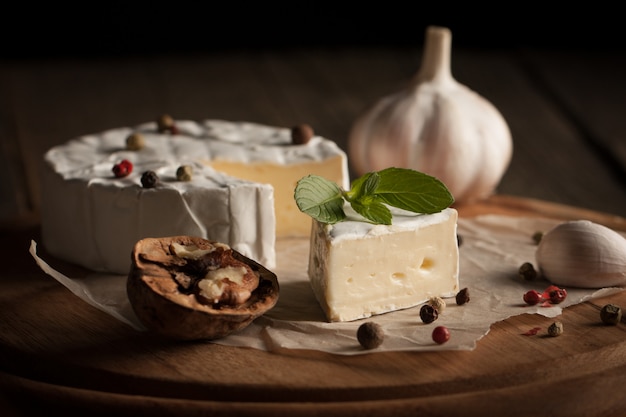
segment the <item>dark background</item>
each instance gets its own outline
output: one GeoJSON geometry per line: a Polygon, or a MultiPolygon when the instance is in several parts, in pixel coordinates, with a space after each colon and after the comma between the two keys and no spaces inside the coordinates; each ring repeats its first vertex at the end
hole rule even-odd
{"type": "Polygon", "coordinates": [[[458,7],[447,3],[436,7],[413,3],[378,2],[373,5],[311,2],[295,2],[277,6],[257,2],[250,5],[243,3],[181,2],[137,4],[111,2],[79,3],[70,7],[48,2],[46,6],[26,2],[15,6],[4,6],[0,34],[5,42],[1,58],[29,58],[113,56],[205,52],[233,49],[245,49],[379,45],[383,46],[422,45],[427,25],[449,26],[453,33],[455,47],[485,48],[600,49],[625,49],[622,13],[616,9],[595,4],[586,9],[566,8],[548,8],[541,4],[512,4],[508,2],[495,6],[458,7]]]}

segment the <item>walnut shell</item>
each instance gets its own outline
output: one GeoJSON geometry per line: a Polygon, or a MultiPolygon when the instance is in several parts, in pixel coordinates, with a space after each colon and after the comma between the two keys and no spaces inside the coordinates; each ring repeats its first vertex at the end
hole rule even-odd
{"type": "Polygon", "coordinates": [[[245,328],[255,319],[274,307],[279,298],[279,285],[276,275],[258,263],[223,244],[197,237],[185,236],[142,239],[135,244],[131,257],[131,267],[127,281],[127,292],[129,300],[138,318],[149,330],[170,338],[182,340],[218,339],[245,328]],[[204,249],[218,247],[226,248],[225,262],[243,264],[258,277],[258,286],[251,288],[251,297],[241,304],[232,305],[208,303],[192,291],[186,291],[183,283],[202,273],[187,264],[187,260],[171,252],[172,243],[204,249]]]}

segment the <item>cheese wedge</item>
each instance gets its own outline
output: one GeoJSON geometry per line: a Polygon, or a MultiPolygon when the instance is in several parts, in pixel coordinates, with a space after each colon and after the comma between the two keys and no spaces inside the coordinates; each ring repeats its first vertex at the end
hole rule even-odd
{"type": "Polygon", "coordinates": [[[314,293],[329,322],[351,321],[415,306],[420,304],[435,296],[446,298],[455,296],[459,289],[459,254],[457,236],[457,224],[458,214],[455,209],[449,208],[435,214],[419,215],[395,210],[392,225],[376,225],[359,220],[349,214],[348,220],[332,225],[324,224],[314,221],[311,238],[308,272],[310,283],[314,293]]]}

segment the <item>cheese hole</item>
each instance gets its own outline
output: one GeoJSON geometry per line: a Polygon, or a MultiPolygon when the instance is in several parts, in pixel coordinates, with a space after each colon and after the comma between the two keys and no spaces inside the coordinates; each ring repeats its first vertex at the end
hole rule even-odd
{"type": "Polygon", "coordinates": [[[395,272],[397,273],[393,273],[392,276],[393,279],[402,279],[406,277],[406,275],[405,274],[400,272],[395,272]]]}
{"type": "Polygon", "coordinates": [[[421,265],[420,264],[420,269],[427,270],[433,269],[432,268],[434,264],[433,260],[429,258],[424,258],[421,265]]]}

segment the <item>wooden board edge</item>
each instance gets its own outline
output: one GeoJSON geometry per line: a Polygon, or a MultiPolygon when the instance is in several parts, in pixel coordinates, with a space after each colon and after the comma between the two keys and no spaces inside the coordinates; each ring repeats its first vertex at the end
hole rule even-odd
{"type": "Polygon", "coordinates": [[[564,220],[588,220],[622,232],[626,232],[626,218],[616,215],[573,206],[530,198],[499,194],[495,194],[483,200],[474,202],[467,204],[460,204],[455,206],[461,217],[474,217],[487,214],[495,214],[517,216],[522,216],[543,217],[564,220]]]}

